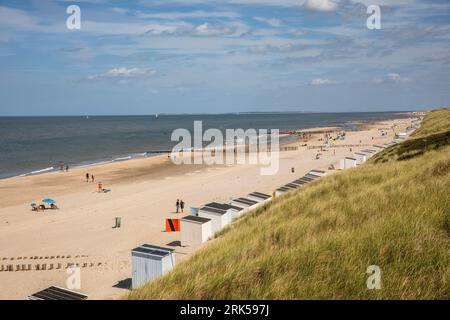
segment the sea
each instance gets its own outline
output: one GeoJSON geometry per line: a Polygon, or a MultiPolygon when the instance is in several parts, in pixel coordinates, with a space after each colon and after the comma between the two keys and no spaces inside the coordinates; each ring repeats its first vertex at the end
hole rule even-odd
{"type": "Polygon", "coordinates": [[[371,113],[244,113],[211,115],[159,115],[137,116],[82,116],[52,117],[0,117],[0,178],[38,174],[58,170],[60,163],[68,164],[69,168],[154,156],[158,150],[169,150],[179,141],[171,141],[172,132],[181,127],[193,132],[194,121],[202,121],[203,129],[216,128],[223,132],[227,129],[277,129],[281,131],[303,129],[315,127],[338,126],[350,128],[358,123],[408,117],[404,112],[373,112],[371,113]]]}

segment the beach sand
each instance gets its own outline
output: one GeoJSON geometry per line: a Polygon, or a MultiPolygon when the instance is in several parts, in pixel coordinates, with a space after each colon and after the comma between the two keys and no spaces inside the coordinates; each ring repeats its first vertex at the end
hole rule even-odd
{"type": "MultiPolygon", "coordinates": [[[[397,119],[364,126],[362,131],[347,132],[346,140],[335,142],[336,148],[323,152],[320,159],[316,160],[317,149],[302,147],[295,151],[280,151],[280,166],[278,175],[260,176],[260,167],[256,165],[211,166],[201,165],[174,165],[166,154],[156,157],[125,161],[84,168],[74,168],[67,172],[54,172],[38,175],[0,180],[0,266],[29,264],[33,267],[32,271],[0,272],[0,299],[23,299],[35,292],[52,285],[66,287],[67,274],[65,268],[68,263],[79,263],[81,267],[81,292],[89,295],[89,299],[115,299],[126,295],[131,275],[131,249],[145,243],[163,246],[177,245],[181,234],[163,232],[165,218],[180,218],[189,213],[189,207],[198,207],[210,201],[227,202],[234,197],[244,196],[253,191],[264,192],[270,194],[277,188],[300,177],[312,169],[326,170],[332,164],[339,168],[339,160],[369,146],[386,143],[394,138],[394,130],[389,130],[387,136],[382,137],[378,128],[390,128],[397,123],[399,132],[412,123],[407,119],[397,119]],[[47,197],[55,198],[60,209],[36,213],[30,210],[30,204],[47,197]],[[174,213],[176,198],[183,199],[186,204],[185,215],[174,213]],[[53,264],[53,270],[39,271],[34,270],[35,264],[53,264]],[[97,184],[100,180],[111,193],[97,193],[97,184]],[[85,183],[86,172],[95,174],[96,183],[85,183]],[[121,217],[123,226],[119,229],[113,229],[115,217],[121,217]],[[338,146],[360,144],[352,149],[338,146]],[[59,262],[63,268],[55,269],[59,262]],[[295,167],[295,173],[290,172],[295,167]]],[[[181,261],[198,248],[174,246],[177,261],[181,261]]],[[[321,145],[317,138],[308,142],[308,146],[321,145]]],[[[304,141],[290,142],[291,146],[303,145],[304,141]]]]}

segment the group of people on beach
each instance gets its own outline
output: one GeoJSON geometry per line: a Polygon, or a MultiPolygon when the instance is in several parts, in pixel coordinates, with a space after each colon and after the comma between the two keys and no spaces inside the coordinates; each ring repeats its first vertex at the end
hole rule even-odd
{"type": "Polygon", "coordinates": [[[176,213],[180,213],[180,209],[182,214],[183,212],[184,214],[184,208],[185,204],[183,200],[177,199],[176,204],[176,213]]]}
{"type": "Polygon", "coordinates": [[[95,182],[95,178],[93,174],[86,173],[86,182],[87,182],[91,181],[92,183],[95,182]]]}
{"type": "Polygon", "coordinates": [[[67,164],[62,163],[64,162],[59,162],[59,168],[62,173],[65,170],[67,173],[69,170],[69,165],[67,164]]]}

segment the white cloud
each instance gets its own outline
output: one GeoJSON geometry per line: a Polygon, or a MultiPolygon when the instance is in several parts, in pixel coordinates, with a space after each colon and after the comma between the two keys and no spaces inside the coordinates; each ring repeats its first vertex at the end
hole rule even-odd
{"type": "Polygon", "coordinates": [[[277,27],[281,26],[281,20],[277,19],[273,19],[261,17],[254,17],[254,20],[265,23],[273,27],[277,27]]]}
{"type": "Polygon", "coordinates": [[[315,11],[321,11],[328,12],[337,10],[338,6],[337,3],[331,0],[307,0],[305,3],[305,8],[315,11]]]}
{"type": "Polygon", "coordinates": [[[227,18],[231,19],[240,17],[240,14],[234,12],[226,11],[206,11],[196,10],[198,11],[176,12],[171,12],[151,13],[147,13],[139,11],[135,14],[138,18],[149,19],[159,19],[174,20],[184,19],[207,18],[227,18]]]}
{"type": "Polygon", "coordinates": [[[19,10],[6,7],[0,6],[0,28],[12,28],[20,30],[30,30],[34,28],[37,24],[37,22],[35,18],[24,11],[19,10]]]}
{"type": "Polygon", "coordinates": [[[315,78],[317,79],[313,79],[310,83],[310,85],[317,86],[328,85],[337,84],[337,82],[329,79],[315,78]]]}
{"type": "Polygon", "coordinates": [[[115,68],[111,69],[104,73],[100,74],[92,75],[88,76],[88,80],[93,80],[114,79],[130,79],[134,78],[151,76],[157,73],[153,70],[145,70],[138,68],[131,68],[121,67],[119,68],[115,68]]]}
{"type": "Polygon", "coordinates": [[[129,9],[117,7],[115,7],[111,9],[112,12],[120,14],[125,14],[129,12],[129,9]]]}
{"type": "Polygon", "coordinates": [[[397,84],[410,82],[411,80],[410,78],[399,75],[401,74],[395,73],[389,73],[385,76],[376,78],[373,79],[373,83],[377,84],[392,83],[397,84]]]}
{"type": "Polygon", "coordinates": [[[401,76],[397,73],[389,73],[388,75],[388,79],[396,83],[409,82],[410,80],[409,78],[401,76]]]}
{"type": "Polygon", "coordinates": [[[205,23],[196,27],[194,33],[195,35],[208,36],[226,35],[232,33],[232,29],[222,26],[214,26],[207,23],[205,23]]]}

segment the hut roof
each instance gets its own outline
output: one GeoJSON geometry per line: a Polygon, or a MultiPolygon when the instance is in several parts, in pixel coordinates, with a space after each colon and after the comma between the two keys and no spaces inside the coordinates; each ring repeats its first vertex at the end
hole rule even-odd
{"type": "Polygon", "coordinates": [[[165,248],[146,244],[143,245],[138,247],[137,247],[131,251],[134,252],[141,253],[163,257],[167,255],[168,255],[174,251],[174,249],[165,248]]]}
{"type": "Polygon", "coordinates": [[[246,198],[240,197],[242,198],[233,199],[232,201],[249,205],[254,205],[258,203],[257,201],[251,200],[246,198]]]}
{"type": "Polygon", "coordinates": [[[206,206],[200,208],[200,210],[219,215],[222,215],[227,214],[227,211],[222,209],[214,208],[206,206]]]}
{"type": "MultiPolygon", "coordinates": [[[[209,207],[223,210],[236,209],[237,207],[232,206],[232,205],[220,203],[214,202],[212,202],[207,204],[206,203],[205,207],[209,207]]],[[[240,207],[239,209],[241,209],[240,207]]]]}
{"type": "Polygon", "coordinates": [[[87,295],[77,292],[62,288],[56,286],[52,286],[48,288],[33,294],[28,298],[31,300],[85,300],[89,297],[87,295]]]}
{"type": "Polygon", "coordinates": [[[263,193],[258,192],[254,192],[249,194],[251,196],[252,196],[266,200],[270,198],[271,198],[271,196],[263,193]]]}
{"type": "Polygon", "coordinates": [[[203,217],[193,216],[189,215],[191,216],[186,216],[181,219],[182,220],[193,222],[204,224],[205,223],[211,221],[211,219],[205,218],[203,217]]]}

